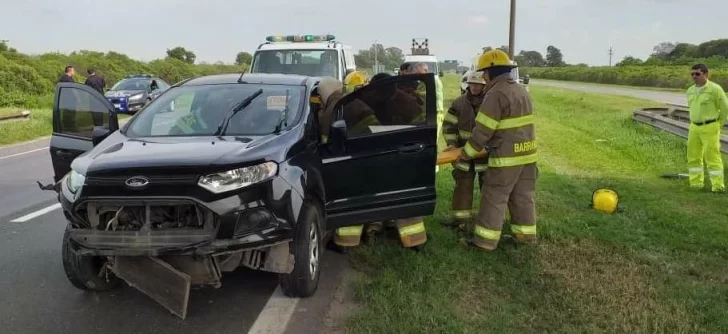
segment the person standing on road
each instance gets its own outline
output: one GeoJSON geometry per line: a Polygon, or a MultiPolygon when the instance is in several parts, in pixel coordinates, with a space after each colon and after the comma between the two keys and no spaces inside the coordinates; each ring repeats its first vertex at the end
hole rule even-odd
{"type": "MultiPolygon", "coordinates": [[[[465,93],[453,101],[444,118],[443,132],[447,145],[446,152],[464,146],[471,135],[474,127],[477,113],[483,101],[486,82],[480,73],[472,72],[467,77],[466,82],[468,86],[465,93]]],[[[463,229],[470,223],[475,179],[477,173],[479,186],[482,186],[484,174],[487,168],[488,157],[471,160],[467,162],[461,161],[453,162],[453,170],[452,175],[455,181],[452,203],[452,220],[446,225],[463,229]]]]}
{"type": "Polygon", "coordinates": [[[64,72],[60,77],[58,81],[58,83],[63,82],[70,82],[74,83],[76,82],[73,76],[75,74],[75,70],[73,66],[69,65],[65,67],[64,72]]]}
{"type": "Polygon", "coordinates": [[[687,146],[687,161],[690,188],[702,188],[704,184],[704,160],[707,167],[711,183],[711,192],[725,192],[724,169],[720,150],[721,146],[720,141],[721,131],[728,116],[728,99],[723,89],[720,85],[709,80],[709,70],[705,64],[697,64],[692,67],[691,74],[694,84],[687,89],[690,122],[687,146]]]}
{"type": "Polygon", "coordinates": [[[488,81],[483,102],[475,119],[475,126],[458,159],[460,162],[471,161],[479,151],[488,150],[488,166],[481,191],[481,205],[476,220],[472,239],[461,239],[464,243],[486,250],[495,250],[499,243],[505,216],[505,209],[508,208],[511,218],[510,228],[517,242],[528,243],[536,241],[535,185],[538,173],[534,122],[531,99],[526,89],[510,76],[510,71],[515,67],[505,52],[496,49],[484,53],[479,57],[477,72],[483,71],[488,81]]]}
{"type": "Polygon", "coordinates": [[[105,80],[101,77],[97,75],[96,74],[94,69],[88,69],[87,72],[89,76],[88,77],[85,82],[85,85],[89,86],[103,95],[104,94],[105,84],[105,80]]]}

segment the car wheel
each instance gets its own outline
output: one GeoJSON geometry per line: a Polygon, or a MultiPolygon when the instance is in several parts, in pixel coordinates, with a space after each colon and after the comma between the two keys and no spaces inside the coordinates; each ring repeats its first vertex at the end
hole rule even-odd
{"type": "Polygon", "coordinates": [[[319,205],[308,200],[304,202],[299,220],[296,225],[293,239],[290,243],[290,251],[294,258],[295,263],[293,271],[289,274],[280,274],[279,281],[283,292],[286,296],[293,297],[308,297],[314,294],[317,288],[320,275],[320,263],[322,252],[322,237],[320,227],[322,223],[322,210],[319,205]]]}
{"type": "Polygon", "coordinates": [[[64,233],[62,249],[62,261],[65,273],[72,285],[79,289],[89,291],[105,291],[116,287],[120,281],[106,266],[107,261],[104,257],[92,256],[82,256],[75,253],[70,242],[70,224],[64,233]]]}

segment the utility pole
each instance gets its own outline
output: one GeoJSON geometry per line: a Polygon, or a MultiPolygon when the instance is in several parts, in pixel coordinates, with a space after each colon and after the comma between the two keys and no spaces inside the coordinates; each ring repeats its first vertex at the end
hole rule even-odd
{"type": "Polygon", "coordinates": [[[377,59],[378,49],[378,45],[377,40],[375,40],[374,47],[374,63],[375,61],[374,70],[375,74],[379,72],[378,57],[377,59]]]}
{"type": "Polygon", "coordinates": [[[613,49],[611,45],[608,51],[609,57],[609,65],[611,68],[612,64],[613,49]]]}
{"type": "Polygon", "coordinates": [[[516,0],[510,0],[510,19],[509,42],[509,55],[510,59],[513,59],[515,50],[515,28],[516,6],[516,0]]]}

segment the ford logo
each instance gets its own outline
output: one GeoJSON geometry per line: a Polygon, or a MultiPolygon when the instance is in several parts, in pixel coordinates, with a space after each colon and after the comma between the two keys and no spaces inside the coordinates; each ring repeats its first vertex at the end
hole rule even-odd
{"type": "Polygon", "coordinates": [[[130,178],[125,181],[126,186],[127,186],[134,189],[140,189],[145,187],[149,184],[149,180],[145,177],[141,176],[135,176],[130,178]]]}

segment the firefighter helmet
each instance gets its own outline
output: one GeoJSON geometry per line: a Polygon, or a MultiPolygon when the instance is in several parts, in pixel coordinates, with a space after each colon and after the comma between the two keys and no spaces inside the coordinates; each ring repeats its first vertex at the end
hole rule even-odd
{"type": "Polygon", "coordinates": [[[368,82],[368,78],[367,77],[363,72],[359,71],[355,71],[350,73],[346,76],[344,81],[344,85],[350,88],[354,89],[364,85],[368,82]]]}
{"type": "Polygon", "coordinates": [[[466,81],[466,83],[470,84],[470,83],[486,85],[486,82],[484,78],[483,79],[483,74],[479,72],[472,72],[468,74],[466,81]]]}
{"type": "Polygon", "coordinates": [[[484,52],[478,59],[477,71],[483,71],[488,69],[492,67],[501,66],[512,68],[518,67],[510,60],[508,55],[503,51],[499,49],[495,49],[484,52]]]}
{"type": "Polygon", "coordinates": [[[592,197],[592,202],[591,206],[596,210],[610,214],[617,212],[619,208],[619,196],[614,190],[606,188],[601,188],[594,191],[592,197]]]}

